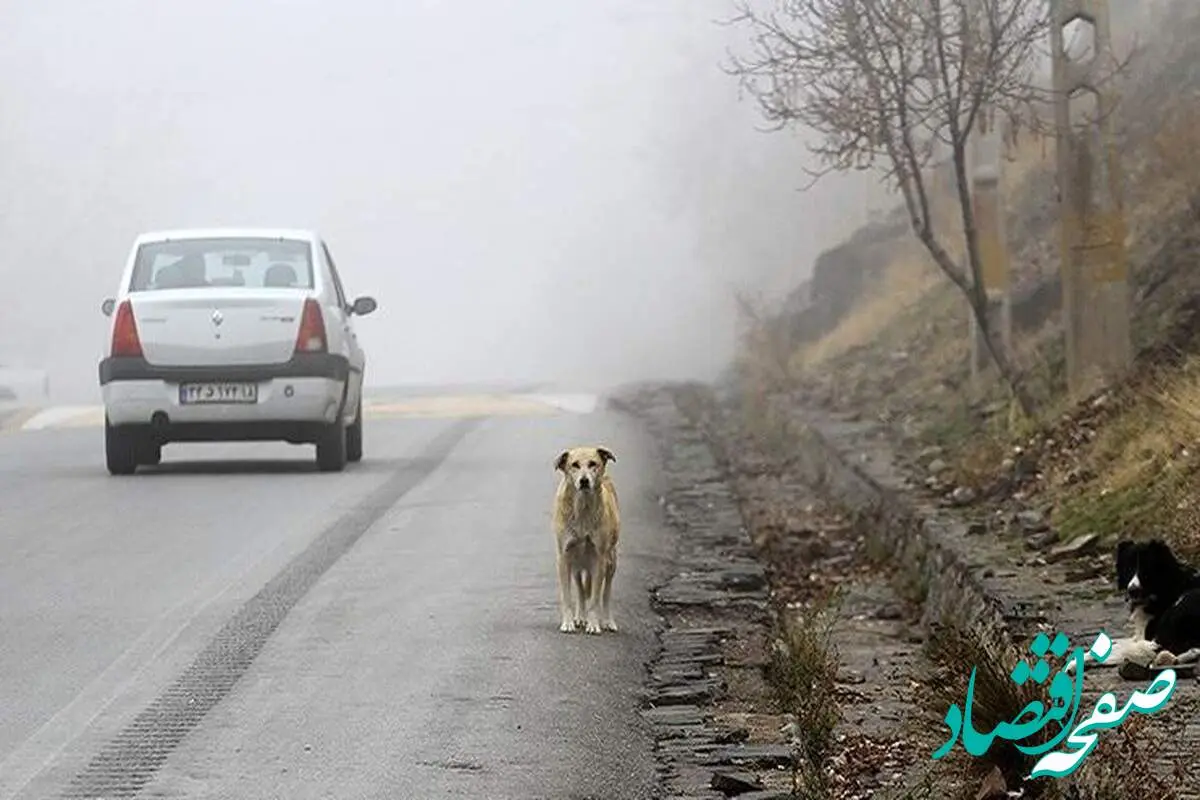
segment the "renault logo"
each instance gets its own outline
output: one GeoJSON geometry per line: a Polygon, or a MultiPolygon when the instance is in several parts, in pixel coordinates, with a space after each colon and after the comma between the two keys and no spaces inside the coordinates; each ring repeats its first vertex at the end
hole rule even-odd
{"type": "Polygon", "coordinates": [[[223,321],[223,315],[220,310],[214,310],[211,317],[211,320],[214,326],[220,326],[223,321]]]}

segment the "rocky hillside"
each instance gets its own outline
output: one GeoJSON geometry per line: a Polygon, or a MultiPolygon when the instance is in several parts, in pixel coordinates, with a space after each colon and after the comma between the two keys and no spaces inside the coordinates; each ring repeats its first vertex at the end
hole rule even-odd
{"type": "Polygon", "coordinates": [[[812,407],[852,412],[889,422],[900,440],[946,446],[962,481],[990,482],[1012,461],[1000,452],[1015,446],[1045,450],[1048,461],[1088,468],[1046,496],[1047,508],[1068,516],[1072,501],[1095,491],[1118,500],[1102,522],[1116,528],[1149,505],[1156,509],[1155,522],[1181,534],[1193,515],[1188,502],[1145,493],[1148,484],[1182,487],[1179,455],[1200,449],[1200,340],[1200,160],[1200,4],[1180,1],[1146,3],[1136,12],[1121,4],[1128,21],[1153,26],[1136,40],[1126,35],[1121,42],[1138,45],[1131,66],[1122,77],[1122,100],[1117,127],[1125,177],[1137,368],[1128,385],[1113,389],[1114,401],[1097,430],[1091,415],[1065,407],[1057,245],[1057,205],[1053,140],[1025,137],[1009,155],[1005,180],[1014,281],[1014,328],[1018,361],[1042,405],[1042,419],[1014,426],[1003,387],[995,380],[973,388],[968,381],[967,307],[955,288],[934,269],[908,232],[901,213],[863,230],[819,259],[812,278],[745,347],[738,365],[744,389],[766,393],[783,390],[812,407]],[[1061,427],[1073,418],[1089,418],[1088,436],[1061,427]],[[1169,419],[1171,432],[1151,442],[1146,430],[1169,419]],[[1180,513],[1156,513],[1178,505],[1180,513]],[[1165,482],[1163,469],[1176,469],[1165,482]]]}

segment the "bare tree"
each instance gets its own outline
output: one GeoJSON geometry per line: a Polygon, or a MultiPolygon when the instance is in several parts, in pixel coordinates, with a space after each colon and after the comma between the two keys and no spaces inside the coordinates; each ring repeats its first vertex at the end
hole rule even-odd
{"type": "Polygon", "coordinates": [[[796,123],[817,132],[817,142],[809,147],[820,159],[821,169],[812,173],[814,180],[831,171],[875,168],[902,195],[913,230],[939,268],[966,296],[990,355],[1023,411],[1030,415],[1035,405],[1009,355],[997,342],[990,321],[968,175],[967,147],[973,130],[1001,124],[1011,132],[1032,124],[1045,97],[1041,78],[1050,15],[1047,0],[772,0],[768,11],[752,0],[738,0],[736,23],[752,29],[750,54],[734,58],[731,70],[756,99],[765,118],[778,128],[796,123]],[[948,158],[953,168],[953,191],[961,217],[961,231],[940,224],[932,209],[929,167],[948,158]],[[961,236],[966,264],[958,262],[948,245],[951,236],[961,236]]]}

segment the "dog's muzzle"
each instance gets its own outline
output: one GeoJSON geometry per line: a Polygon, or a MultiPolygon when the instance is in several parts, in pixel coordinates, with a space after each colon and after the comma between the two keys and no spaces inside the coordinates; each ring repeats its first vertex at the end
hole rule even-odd
{"type": "Polygon", "coordinates": [[[582,477],[578,480],[577,487],[581,490],[586,491],[592,489],[592,484],[590,479],[586,477],[582,477]]]}
{"type": "Polygon", "coordinates": [[[1141,587],[1132,587],[1126,591],[1125,599],[1127,606],[1132,610],[1140,609],[1150,605],[1155,600],[1155,596],[1141,587]]]}
{"type": "Polygon", "coordinates": [[[1150,598],[1140,580],[1136,575],[1127,586],[1125,594],[1127,603],[1133,607],[1146,603],[1150,598]]]}

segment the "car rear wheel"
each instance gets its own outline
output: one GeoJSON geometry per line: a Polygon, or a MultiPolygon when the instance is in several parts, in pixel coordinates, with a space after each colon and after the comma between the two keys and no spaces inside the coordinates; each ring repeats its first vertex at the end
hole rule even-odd
{"type": "Polygon", "coordinates": [[[161,463],[162,457],[162,445],[153,441],[142,442],[138,448],[138,462],[140,465],[157,466],[161,463]]]}
{"type": "Polygon", "coordinates": [[[319,470],[323,472],[340,472],[345,468],[347,461],[347,430],[340,420],[326,427],[316,443],[316,461],[319,470]]]}
{"type": "Polygon", "coordinates": [[[132,432],[112,425],[106,417],[105,422],[105,443],[106,465],[110,475],[130,475],[134,473],[138,465],[137,438],[132,432]]]}
{"type": "Polygon", "coordinates": [[[362,404],[360,399],[357,409],[355,420],[346,431],[346,441],[347,461],[354,463],[361,461],[363,454],[363,423],[362,404]]]}

